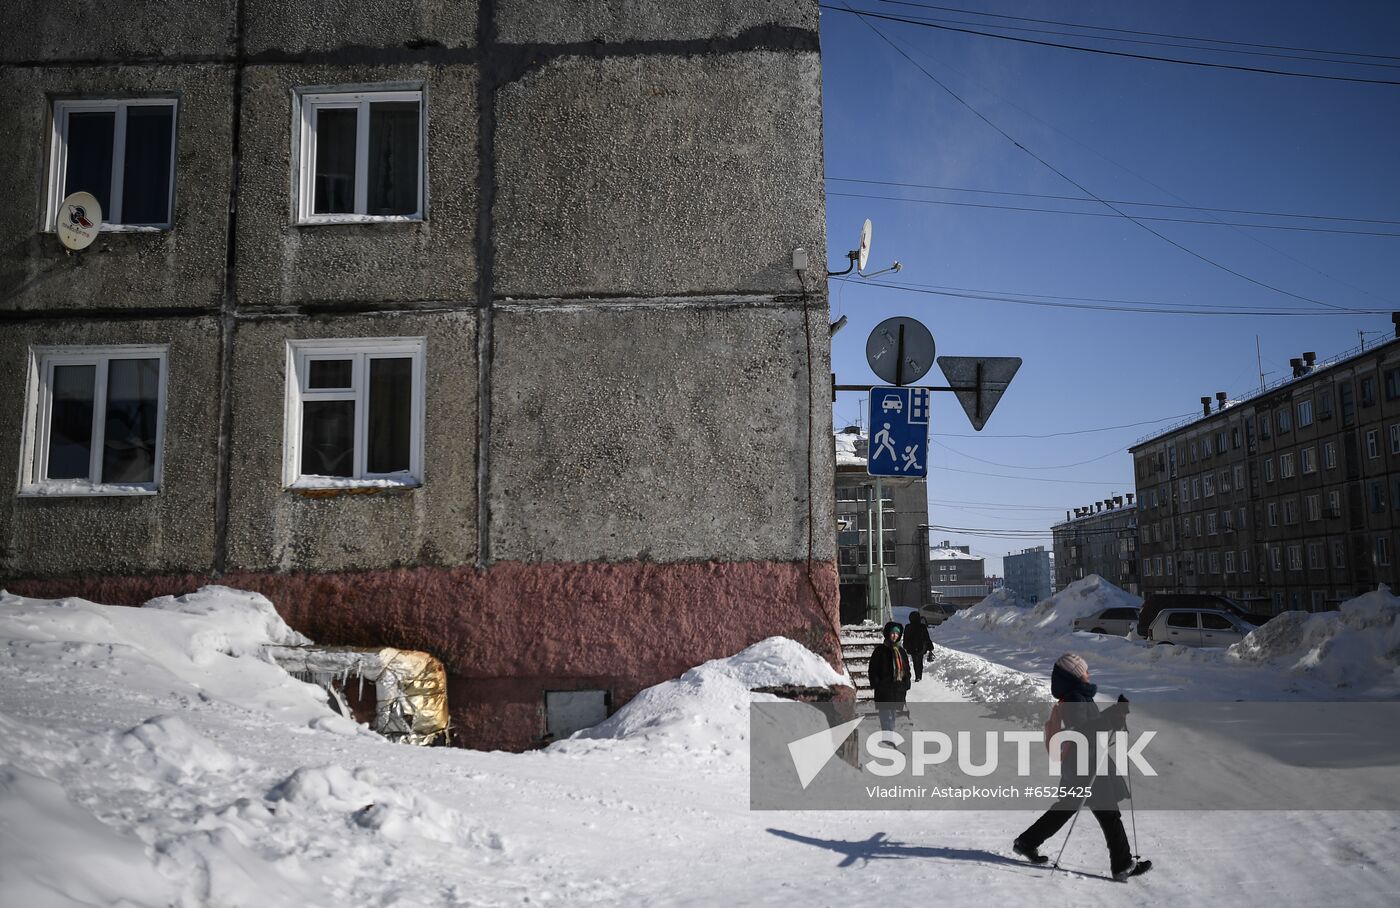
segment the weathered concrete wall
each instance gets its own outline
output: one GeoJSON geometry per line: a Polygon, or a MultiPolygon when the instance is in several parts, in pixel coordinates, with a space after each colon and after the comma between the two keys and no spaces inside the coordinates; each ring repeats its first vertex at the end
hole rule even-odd
{"type": "Polygon", "coordinates": [[[347,571],[413,565],[455,565],[473,562],[476,556],[476,312],[322,317],[239,322],[235,339],[231,380],[234,399],[228,538],[228,569],[347,571]],[[287,340],[298,338],[427,337],[426,365],[424,484],[418,488],[344,492],[287,490],[282,486],[287,340]]]}
{"type": "MultiPolygon", "coordinates": [[[[496,313],[491,440],[491,548],[494,558],[522,560],[806,560],[809,500],[819,523],[814,558],[833,559],[831,483],[826,479],[808,489],[808,457],[816,477],[833,475],[828,431],[809,444],[808,424],[825,433],[830,419],[826,394],[809,390],[801,310],[717,305],[712,301],[667,306],[654,301],[648,305],[569,307],[508,307],[496,313]]],[[[828,380],[824,338],[813,337],[816,381],[828,380]]],[[[811,320],[825,334],[824,313],[811,320]]]]}
{"type": "Polygon", "coordinates": [[[6,477],[8,501],[0,509],[0,577],[150,572],[206,571],[212,560],[215,541],[214,502],[218,424],[218,330],[213,318],[127,321],[82,320],[34,321],[7,324],[0,328],[0,435],[0,476],[6,477]],[[31,347],[56,344],[169,344],[163,482],[157,496],[15,498],[31,347]]]}
{"type": "Polygon", "coordinates": [[[398,0],[389,4],[381,0],[245,0],[245,48],[250,54],[322,52],[329,51],[340,53],[347,47],[470,47],[475,41],[479,0],[398,0]]]}
{"type": "Polygon", "coordinates": [[[477,155],[476,69],[472,66],[391,65],[387,66],[254,66],[246,71],[241,136],[237,291],[241,307],[333,302],[372,302],[379,305],[476,299],[477,155]],[[297,86],[404,83],[423,87],[428,126],[427,221],[296,226],[293,217],[293,89],[297,86]]]}
{"type": "MultiPolygon", "coordinates": [[[[527,565],[503,561],[486,570],[421,568],[348,574],[234,573],[224,578],[225,584],[266,594],[295,628],[324,643],[390,645],[426,650],[441,658],[449,674],[449,702],[458,738],[481,748],[521,749],[543,743],[545,690],[599,688],[611,691],[614,706],[620,706],[645,687],[670,679],[703,660],[727,656],[768,635],[787,635],[839,664],[835,614],[836,578],[834,565],[759,562],[735,565],[711,562],[663,565],[635,563],[527,565]]],[[[20,595],[50,598],[74,594],[96,601],[136,605],[158,595],[185,593],[199,584],[197,577],[145,577],[55,582],[26,580],[8,585],[20,595]]]]}
{"type": "Polygon", "coordinates": [[[819,263],[825,246],[819,60],[817,53],[765,51],[693,57],[664,55],[558,59],[501,90],[497,104],[496,290],[508,297],[639,296],[709,293],[795,293],[803,289],[791,266],[793,247],[805,246],[819,263]]]}
{"type": "Polygon", "coordinates": [[[0,310],[165,308],[216,307],[224,291],[227,254],[227,220],[232,174],[233,69],[223,65],[163,65],[136,67],[34,68],[0,67],[0,163],[0,310]],[[52,99],[66,95],[96,98],[136,95],[178,96],[174,228],[166,232],[105,233],[80,256],[69,255],[52,233],[41,233],[47,197],[52,99]]]}
{"type": "Polygon", "coordinates": [[[602,41],[707,39],[716,36],[736,36],[746,31],[765,26],[783,26],[815,32],[818,27],[818,6],[805,0],[724,0],[708,3],[677,3],[672,0],[573,0],[563,3],[552,0],[518,0],[500,3],[495,21],[501,41],[517,43],[561,43],[602,41]]]}
{"type": "Polygon", "coordinates": [[[122,0],[118,3],[99,3],[92,0],[7,0],[0,4],[0,63],[25,62],[53,63],[81,60],[158,59],[179,56],[191,59],[226,55],[233,51],[236,0],[122,0]]]}

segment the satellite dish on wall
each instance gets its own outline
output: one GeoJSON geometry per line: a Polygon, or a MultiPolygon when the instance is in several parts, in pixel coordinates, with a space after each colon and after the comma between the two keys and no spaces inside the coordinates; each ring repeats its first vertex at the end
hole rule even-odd
{"type": "Polygon", "coordinates": [[[860,233],[858,248],[858,265],[857,270],[863,272],[867,264],[870,250],[872,230],[872,224],[871,220],[866,218],[860,233]]]}
{"type": "Polygon", "coordinates": [[[70,251],[80,251],[93,243],[99,233],[102,221],[102,211],[100,203],[91,193],[79,191],[69,195],[59,205],[56,217],[55,231],[61,243],[70,251]]]}
{"type": "Polygon", "coordinates": [[[850,264],[844,271],[827,271],[827,277],[837,277],[849,274],[854,270],[861,278],[868,278],[876,275],[901,271],[902,265],[897,260],[890,267],[871,274],[864,273],[869,258],[872,229],[872,222],[868,218],[864,221],[859,237],[858,248],[848,251],[847,256],[850,264]]]}

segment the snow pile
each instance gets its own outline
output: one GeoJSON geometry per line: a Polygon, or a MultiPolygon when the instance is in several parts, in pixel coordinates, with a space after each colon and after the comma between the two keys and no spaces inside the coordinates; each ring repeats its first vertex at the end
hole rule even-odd
{"type": "Polygon", "coordinates": [[[1141,599],[1115,586],[1097,574],[1091,574],[1028,609],[1022,605],[1007,590],[998,591],[971,608],[956,612],[945,624],[949,630],[978,630],[1016,637],[1057,637],[1072,633],[1074,619],[1096,614],[1105,608],[1120,607],[1141,607],[1141,599]]]}
{"type": "Polygon", "coordinates": [[[601,742],[627,741],[650,753],[680,754],[725,762],[746,759],[749,733],[749,705],[753,702],[772,702],[782,699],[774,695],[753,692],[754,688],[784,686],[822,687],[851,684],[848,677],[835,671],[825,660],[791,639],[776,636],[765,639],[728,658],[712,660],[686,672],[678,678],[645,689],[607,720],[550,746],[550,752],[577,753],[597,750],[601,742]]]}
{"type": "Polygon", "coordinates": [[[211,623],[210,632],[202,636],[200,641],[204,646],[235,656],[255,653],[265,644],[294,645],[309,645],[312,641],[289,627],[277,612],[271,601],[260,594],[211,584],[179,597],[165,596],[148,601],[141,607],[189,615],[218,617],[217,623],[211,623]]]}
{"type": "Polygon", "coordinates": [[[1384,587],[1343,603],[1338,612],[1316,613],[1293,611],[1276,616],[1229,649],[1230,656],[1242,662],[1256,664],[1269,663],[1322,681],[1338,688],[1388,687],[1400,692],[1400,599],[1384,587]]]}

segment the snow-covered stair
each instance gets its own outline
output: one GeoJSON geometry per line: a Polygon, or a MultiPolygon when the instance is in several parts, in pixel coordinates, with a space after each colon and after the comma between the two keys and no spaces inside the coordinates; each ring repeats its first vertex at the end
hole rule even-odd
{"type": "Polygon", "coordinates": [[[840,640],[843,662],[856,687],[856,700],[867,701],[874,699],[868,680],[868,668],[871,655],[875,646],[881,642],[881,630],[877,625],[845,625],[841,627],[840,640]]]}

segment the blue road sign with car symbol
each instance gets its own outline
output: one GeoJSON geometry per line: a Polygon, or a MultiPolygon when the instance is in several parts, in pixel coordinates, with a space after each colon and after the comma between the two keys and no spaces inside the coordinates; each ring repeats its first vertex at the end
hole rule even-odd
{"type": "Polygon", "coordinates": [[[873,476],[905,476],[926,478],[931,391],[919,388],[883,386],[870,389],[869,415],[870,437],[866,471],[873,476]]]}

